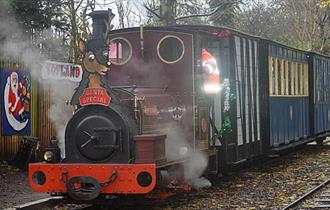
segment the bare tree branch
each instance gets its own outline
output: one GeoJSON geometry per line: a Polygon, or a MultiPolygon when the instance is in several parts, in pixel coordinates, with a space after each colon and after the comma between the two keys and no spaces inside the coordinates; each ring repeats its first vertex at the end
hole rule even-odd
{"type": "Polygon", "coordinates": [[[195,14],[184,16],[178,17],[174,19],[176,20],[180,20],[188,18],[199,17],[211,16],[212,15],[219,11],[223,6],[224,5],[221,5],[219,6],[212,11],[208,13],[200,14],[195,14]]]}
{"type": "Polygon", "coordinates": [[[151,13],[157,17],[161,19],[162,17],[156,13],[150,8],[145,4],[144,3],[144,7],[151,13]]]}

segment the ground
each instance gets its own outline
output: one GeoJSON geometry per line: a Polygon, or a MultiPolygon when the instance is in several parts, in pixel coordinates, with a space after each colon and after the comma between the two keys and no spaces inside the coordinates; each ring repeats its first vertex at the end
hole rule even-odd
{"type": "MultiPolygon", "coordinates": [[[[185,194],[178,195],[162,203],[161,205],[157,204],[147,207],[142,204],[139,209],[221,209],[280,209],[328,178],[330,175],[330,145],[319,146],[312,145],[307,146],[283,156],[263,163],[256,163],[251,167],[232,174],[226,177],[221,177],[214,182],[212,187],[185,194]]],[[[32,193],[28,185],[26,173],[19,171],[14,168],[4,164],[0,166],[1,181],[0,190],[0,202],[4,208],[34,200],[46,197],[47,194],[32,193]]],[[[109,207],[101,209],[137,209],[138,206],[126,206],[121,204],[120,207],[109,207]]]]}
{"type": "Polygon", "coordinates": [[[16,168],[9,165],[5,162],[0,162],[0,209],[3,209],[13,207],[16,205],[24,204],[24,203],[32,201],[39,199],[48,197],[48,194],[42,193],[36,193],[31,190],[29,186],[27,176],[27,172],[24,172],[16,168]]]}
{"type": "Polygon", "coordinates": [[[316,145],[309,145],[297,151],[276,159],[245,170],[231,175],[231,176],[219,179],[217,183],[210,188],[197,191],[169,200],[166,209],[259,209],[280,209],[325,180],[330,177],[330,145],[325,145],[321,147],[316,145]]]}

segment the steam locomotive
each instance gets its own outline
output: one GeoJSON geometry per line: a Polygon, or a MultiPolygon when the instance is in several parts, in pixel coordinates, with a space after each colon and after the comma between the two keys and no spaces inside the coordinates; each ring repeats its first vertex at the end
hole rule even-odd
{"type": "Polygon", "coordinates": [[[79,42],[79,49],[82,54],[83,77],[70,102],[77,109],[65,128],[65,159],[59,158],[60,148],[54,144],[48,147],[45,153],[45,163],[34,163],[29,165],[29,182],[34,191],[66,195],[78,201],[90,201],[110,195],[138,195],[149,198],[162,199],[179,192],[189,191],[202,174],[219,174],[243,162],[264,156],[277,151],[316,140],[320,143],[328,134],[330,126],[330,57],[297,49],[275,42],[226,28],[195,25],[177,25],[162,27],[144,27],[123,29],[110,31],[108,22],[114,14],[108,11],[95,11],[90,14],[93,20],[93,36],[91,40],[79,42]]]}

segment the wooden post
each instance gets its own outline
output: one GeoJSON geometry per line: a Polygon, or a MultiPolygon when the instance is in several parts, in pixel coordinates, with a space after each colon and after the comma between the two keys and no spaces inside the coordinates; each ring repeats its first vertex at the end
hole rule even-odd
{"type": "Polygon", "coordinates": [[[273,71],[274,73],[273,65],[273,60],[271,56],[269,56],[268,59],[268,64],[269,80],[269,95],[273,95],[273,71]]]}
{"type": "Polygon", "coordinates": [[[304,95],[303,91],[304,81],[304,64],[299,64],[300,69],[299,67],[300,82],[299,80],[300,84],[300,95],[304,95]]]}
{"type": "Polygon", "coordinates": [[[285,95],[289,95],[289,79],[288,75],[289,67],[288,69],[289,65],[288,67],[288,62],[286,59],[284,66],[285,66],[284,70],[285,68],[285,79],[286,77],[285,82],[285,95]]]}
{"type": "Polygon", "coordinates": [[[305,85],[304,83],[305,86],[304,91],[305,89],[305,93],[304,93],[307,97],[309,94],[309,93],[308,89],[309,91],[308,86],[308,64],[304,64],[304,70],[305,74],[304,72],[305,81],[305,85]]]}
{"type": "Polygon", "coordinates": [[[275,90],[275,95],[276,95],[280,94],[278,92],[279,87],[278,89],[279,86],[278,81],[278,75],[279,77],[278,72],[278,59],[276,58],[274,58],[274,62],[275,66],[274,70],[275,72],[275,80],[274,84],[275,90]]]}
{"type": "Polygon", "coordinates": [[[284,87],[285,82],[284,71],[284,61],[282,58],[280,61],[280,71],[281,75],[280,79],[281,83],[281,91],[280,95],[284,95],[285,94],[284,87]]]}
{"type": "Polygon", "coordinates": [[[292,62],[290,63],[291,69],[291,95],[295,95],[295,75],[294,62],[292,62]]]}
{"type": "Polygon", "coordinates": [[[299,92],[298,85],[299,84],[298,81],[299,83],[298,78],[299,80],[298,75],[298,65],[295,61],[294,65],[295,77],[295,95],[299,95],[299,94],[298,90],[299,92]]]}

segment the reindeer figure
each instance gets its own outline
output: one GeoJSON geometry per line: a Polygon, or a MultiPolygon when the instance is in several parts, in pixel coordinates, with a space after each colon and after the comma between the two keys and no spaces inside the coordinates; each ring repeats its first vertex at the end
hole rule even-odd
{"type": "MultiPolygon", "coordinates": [[[[102,82],[101,79],[102,77],[107,75],[110,66],[110,62],[108,58],[108,46],[104,43],[97,43],[93,40],[91,40],[87,45],[83,40],[79,40],[79,49],[83,56],[82,59],[83,63],[83,67],[84,73],[87,77],[89,82],[88,81],[87,87],[101,87],[102,82]]],[[[105,85],[104,83],[103,86],[105,85]]]]}
{"type": "Polygon", "coordinates": [[[86,42],[80,39],[78,47],[82,55],[83,73],[83,77],[71,100],[71,105],[80,105],[79,98],[84,94],[84,91],[92,88],[106,91],[108,95],[113,95],[112,91],[108,83],[107,73],[109,72],[110,63],[108,54],[109,50],[109,46],[107,45],[105,40],[110,29],[109,22],[114,16],[110,14],[111,10],[109,13],[94,12],[89,15],[94,19],[93,28],[93,38],[86,42]]]}

